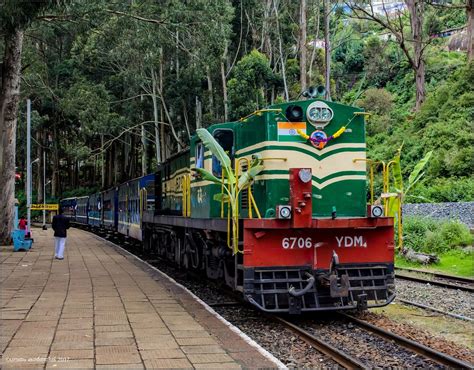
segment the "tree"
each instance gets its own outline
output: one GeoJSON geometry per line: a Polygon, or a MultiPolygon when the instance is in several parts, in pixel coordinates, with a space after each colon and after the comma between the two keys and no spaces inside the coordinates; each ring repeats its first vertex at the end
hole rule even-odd
{"type": "Polygon", "coordinates": [[[274,75],[265,56],[256,50],[253,50],[250,54],[241,59],[237,64],[233,72],[233,78],[229,80],[228,84],[229,94],[229,100],[232,114],[231,119],[237,119],[265,106],[266,104],[264,90],[266,85],[270,84],[274,80],[274,75]]]}
{"type": "Polygon", "coordinates": [[[299,43],[300,65],[300,79],[301,91],[307,90],[307,44],[306,46],[307,38],[307,5],[306,0],[300,0],[300,13],[299,36],[299,43]]]}
{"type": "Polygon", "coordinates": [[[424,53],[431,40],[424,35],[423,30],[423,22],[424,0],[404,0],[408,11],[410,27],[410,35],[407,34],[405,23],[406,19],[405,12],[399,11],[394,14],[388,12],[383,3],[383,16],[375,11],[372,2],[366,4],[355,2],[346,3],[354,12],[353,17],[358,19],[371,21],[376,23],[391,33],[406,57],[414,74],[416,90],[416,103],[415,110],[419,110],[425,99],[426,94],[425,87],[425,66],[424,53]]]}
{"type": "Polygon", "coordinates": [[[2,8],[0,14],[0,30],[3,34],[5,48],[3,57],[2,72],[2,79],[0,89],[0,203],[0,244],[4,244],[10,240],[10,235],[13,228],[13,213],[15,197],[14,193],[15,169],[16,132],[18,113],[18,105],[20,96],[21,61],[24,33],[27,28],[36,15],[49,6],[57,4],[57,1],[50,0],[25,2],[18,2],[14,0],[7,0],[2,2],[2,8]]]}

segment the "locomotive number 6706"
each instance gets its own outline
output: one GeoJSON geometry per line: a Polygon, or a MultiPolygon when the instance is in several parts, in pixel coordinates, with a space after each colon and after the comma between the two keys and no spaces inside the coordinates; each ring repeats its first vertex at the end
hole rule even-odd
{"type": "Polygon", "coordinates": [[[284,249],[293,249],[300,248],[298,249],[308,248],[308,249],[312,247],[313,246],[312,239],[311,237],[304,238],[302,237],[287,237],[282,239],[281,244],[284,249]]]}

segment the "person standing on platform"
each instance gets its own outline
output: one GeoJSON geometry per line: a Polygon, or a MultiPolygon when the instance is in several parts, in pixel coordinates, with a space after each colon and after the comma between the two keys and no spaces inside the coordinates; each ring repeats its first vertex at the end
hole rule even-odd
{"type": "Polygon", "coordinates": [[[24,233],[26,237],[27,231],[27,221],[23,215],[18,222],[18,228],[24,232],[24,233]]]}
{"type": "Polygon", "coordinates": [[[55,258],[60,260],[64,260],[64,251],[66,242],[67,234],[67,229],[69,229],[69,219],[63,215],[62,209],[59,207],[59,214],[53,217],[52,226],[54,231],[55,243],[55,258]]]}

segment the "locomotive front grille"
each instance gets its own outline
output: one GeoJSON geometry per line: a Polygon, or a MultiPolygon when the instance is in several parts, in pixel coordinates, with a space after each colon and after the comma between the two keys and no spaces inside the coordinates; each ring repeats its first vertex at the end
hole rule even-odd
{"type": "Polygon", "coordinates": [[[325,284],[325,279],[328,275],[328,270],[313,270],[307,267],[294,267],[281,269],[269,268],[249,268],[245,270],[244,279],[244,293],[247,299],[261,309],[270,312],[284,312],[297,313],[307,311],[334,310],[384,306],[391,302],[394,298],[394,273],[393,264],[383,264],[371,265],[366,264],[362,265],[339,265],[335,272],[339,281],[345,274],[349,283],[345,296],[333,297],[329,284],[325,284]],[[292,287],[297,291],[301,291],[308,287],[308,276],[313,276],[316,282],[299,297],[292,296],[289,292],[292,287]]]}

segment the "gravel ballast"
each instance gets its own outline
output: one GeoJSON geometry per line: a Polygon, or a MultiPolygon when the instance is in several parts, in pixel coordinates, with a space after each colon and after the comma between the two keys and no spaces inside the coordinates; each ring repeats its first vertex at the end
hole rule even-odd
{"type": "Polygon", "coordinates": [[[444,203],[428,203],[406,204],[403,205],[403,216],[413,216],[428,217],[438,219],[458,220],[470,227],[474,227],[474,202],[448,202],[444,203]]]}
{"type": "Polygon", "coordinates": [[[467,317],[474,319],[474,314],[473,310],[474,304],[474,295],[469,292],[453,289],[444,288],[426,283],[421,283],[399,279],[396,279],[396,290],[397,298],[403,299],[433,307],[443,311],[467,317]]]}

